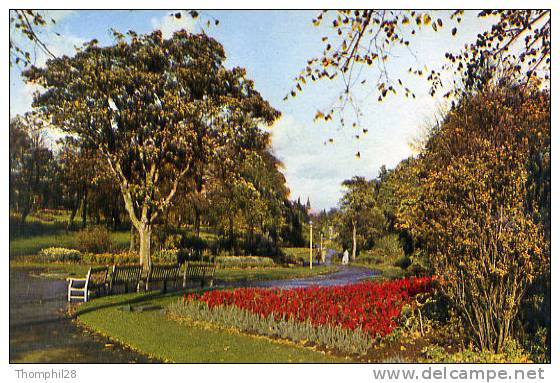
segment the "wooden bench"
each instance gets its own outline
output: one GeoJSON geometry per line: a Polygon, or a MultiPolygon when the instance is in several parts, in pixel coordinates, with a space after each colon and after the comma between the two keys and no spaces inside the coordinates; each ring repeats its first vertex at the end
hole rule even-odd
{"type": "Polygon", "coordinates": [[[133,291],[138,291],[138,288],[142,272],[142,265],[127,265],[129,266],[114,265],[112,271],[111,276],[109,282],[109,294],[113,294],[115,292],[115,288],[120,286],[124,286],[125,293],[129,293],[129,286],[132,286],[133,291]]]}
{"type": "Polygon", "coordinates": [[[187,288],[187,281],[200,280],[201,287],[203,287],[206,280],[210,283],[207,284],[211,287],[213,286],[213,279],[216,268],[216,264],[212,263],[199,263],[201,262],[193,263],[187,262],[183,275],[183,288],[187,288]]]}
{"type": "Polygon", "coordinates": [[[176,289],[181,277],[180,272],[181,265],[177,264],[172,264],[170,265],[153,265],[148,272],[146,280],[146,291],[153,287],[153,283],[163,283],[162,291],[165,293],[167,290],[168,282],[174,283],[173,284],[176,289]]]}
{"type": "Polygon", "coordinates": [[[85,278],[68,278],[68,301],[70,302],[74,299],[79,300],[88,301],[92,291],[96,291],[97,296],[102,289],[104,293],[107,293],[107,278],[109,270],[108,266],[103,267],[91,267],[88,272],[85,278]]]}

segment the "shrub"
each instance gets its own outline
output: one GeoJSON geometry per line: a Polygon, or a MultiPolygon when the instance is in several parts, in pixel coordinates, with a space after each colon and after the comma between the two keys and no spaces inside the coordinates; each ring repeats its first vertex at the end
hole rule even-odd
{"type": "Polygon", "coordinates": [[[546,327],[539,327],[534,334],[524,340],[524,348],[530,353],[532,361],[536,363],[550,363],[550,348],[548,342],[547,343],[548,336],[546,327]]]}
{"type": "Polygon", "coordinates": [[[394,263],[395,266],[399,267],[404,270],[408,268],[412,263],[410,257],[406,256],[402,256],[398,258],[394,263]]]}
{"type": "Polygon", "coordinates": [[[405,257],[405,254],[397,234],[390,234],[379,238],[375,243],[374,247],[366,251],[362,251],[356,260],[361,263],[374,264],[380,264],[388,261],[395,262],[399,259],[405,257]]]}
{"type": "Polygon", "coordinates": [[[152,254],[152,260],[153,262],[164,263],[176,263],[178,260],[178,256],[179,250],[177,249],[163,249],[158,251],[157,251],[152,254]]]}
{"type": "Polygon", "coordinates": [[[270,258],[266,257],[250,256],[233,256],[221,255],[216,258],[216,262],[220,267],[225,268],[242,268],[265,267],[274,267],[275,265],[274,261],[270,258]]]}
{"type": "Polygon", "coordinates": [[[159,224],[154,226],[151,239],[152,241],[152,251],[157,250],[161,250],[168,249],[177,248],[181,247],[181,240],[184,235],[183,229],[167,224],[159,224]]]}
{"type": "Polygon", "coordinates": [[[85,253],[105,253],[111,251],[113,244],[109,230],[103,226],[91,226],[76,233],[76,242],[79,250],[85,253]]]}
{"type": "Polygon", "coordinates": [[[309,248],[301,247],[287,247],[281,249],[283,255],[281,257],[283,263],[292,264],[303,265],[304,261],[308,261],[309,257],[309,248]]]}
{"type": "Polygon", "coordinates": [[[138,254],[131,252],[111,253],[107,252],[105,253],[100,253],[96,254],[92,253],[87,253],[83,255],[83,262],[90,264],[100,264],[104,265],[115,264],[120,264],[118,265],[127,264],[138,263],[139,259],[138,254]]]}
{"type": "Polygon", "coordinates": [[[17,214],[11,212],[9,218],[9,235],[11,239],[14,238],[32,236],[49,234],[58,232],[67,228],[66,222],[54,221],[48,221],[50,222],[36,220],[32,220],[31,217],[26,220],[24,224],[21,223],[21,217],[17,214]]]}
{"type": "Polygon", "coordinates": [[[382,257],[386,259],[397,259],[404,256],[405,254],[397,234],[389,234],[379,238],[375,243],[374,247],[370,250],[370,254],[382,257]]]}
{"type": "Polygon", "coordinates": [[[207,248],[208,248],[208,243],[202,238],[197,237],[197,236],[185,234],[186,235],[182,235],[180,240],[179,247],[185,249],[192,249],[196,251],[201,251],[207,248]]]}
{"type": "Polygon", "coordinates": [[[507,339],[514,336],[513,327],[520,304],[532,282],[541,275],[550,273],[550,261],[542,218],[536,216],[538,204],[550,207],[550,199],[537,200],[538,190],[546,190],[551,184],[547,181],[546,160],[550,154],[550,94],[535,87],[515,87],[504,84],[498,85],[490,84],[474,94],[466,95],[435,130],[419,163],[417,199],[402,216],[402,226],[408,226],[412,232],[425,246],[435,273],[443,278],[442,289],[458,309],[465,326],[469,328],[471,340],[480,348],[501,352],[507,339]]]}
{"type": "Polygon", "coordinates": [[[40,250],[39,255],[42,260],[46,262],[63,262],[68,261],[77,262],[81,260],[82,256],[81,252],[77,250],[73,249],[62,248],[56,247],[48,247],[40,250]]]}
{"type": "Polygon", "coordinates": [[[531,362],[529,354],[521,347],[517,341],[510,339],[505,339],[503,351],[498,353],[488,350],[481,351],[473,347],[470,347],[454,353],[448,353],[442,346],[433,345],[426,347],[423,352],[428,361],[438,363],[526,363],[531,362]]]}
{"type": "Polygon", "coordinates": [[[242,241],[241,246],[243,253],[248,256],[271,257],[275,257],[280,255],[281,251],[279,247],[270,239],[261,235],[256,235],[253,240],[247,240],[242,241]]]}
{"type": "Polygon", "coordinates": [[[410,266],[406,268],[406,275],[410,277],[415,276],[417,277],[424,276],[428,275],[429,273],[426,267],[415,261],[410,265],[410,266]]]}

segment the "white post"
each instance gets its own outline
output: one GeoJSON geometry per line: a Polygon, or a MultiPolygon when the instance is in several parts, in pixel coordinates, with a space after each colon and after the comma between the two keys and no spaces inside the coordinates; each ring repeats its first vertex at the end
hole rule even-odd
{"type": "Polygon", "coordinates": [[[312,270],[312,252],[313,234],[313,228],[311,220],[310,223],[310,270],[312,270]]]}

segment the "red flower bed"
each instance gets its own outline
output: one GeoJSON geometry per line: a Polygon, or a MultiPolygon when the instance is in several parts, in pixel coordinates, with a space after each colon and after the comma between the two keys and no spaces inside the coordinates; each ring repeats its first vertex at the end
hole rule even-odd
{"type": "Polygon", "coordinates": [[[295,288],[294,289],[240,288],[232,290],[216,290],[206,292],[199,296],[194,294],[189,295],[185,299],[195,299],[206,302],[210,308],[220,305],[233,305],[259,314],[264,317],[273,314],[277,320],[290,317],[302,321],[309,319],[315,325],[340,325],[346,328],[353,329],[359,327],[372,336],[380,335],[384,336],[392,331],[396,325],[395,319],[400,313],[403,305],[409,301],[415,294],[431,291],[433,279],[425,276],[424,278],[411,278],[382,282],[369,281],[345,286],[295,288]]]}

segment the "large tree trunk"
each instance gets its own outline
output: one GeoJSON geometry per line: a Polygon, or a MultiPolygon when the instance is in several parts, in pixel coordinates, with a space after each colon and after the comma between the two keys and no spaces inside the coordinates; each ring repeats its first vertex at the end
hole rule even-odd
{"type": "Polygon", "coordinates": [[[352,242],[353,240],[352,249],[352,253],[351,257],[352,261],[354,261],[356,257],[356,253],[357,241],[356,237],[357,237],[356,229],[356,225],[354,221],[352,224],[352,242]]]}
{"type": "Polygon", "coordinates": [[[151,266],[151,240],[152,228],[150,224],[145,224],[137,228],[139,235],[140,249],[139,253],[140,257],[140,263],[144,269],[149,269],[151,266]]]}

